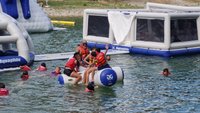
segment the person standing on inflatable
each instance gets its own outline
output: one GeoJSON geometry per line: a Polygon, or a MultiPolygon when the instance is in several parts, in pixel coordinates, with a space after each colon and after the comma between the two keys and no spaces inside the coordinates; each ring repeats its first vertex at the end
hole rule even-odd
{"type": "Polygon", "coordinates": [[[80,52],[75,52],[73,57],[68,60],[65,65],[65,68],[63,73],[67,75],[68,76],[75,78],[76,78],[76,80],[74,84],[76,84],[74,85],[78,84],[78,82],[82,80],[82,78],[80,74],[79,72],[78,74],[80,63],[81,57],[79,53],[80,52]]]}

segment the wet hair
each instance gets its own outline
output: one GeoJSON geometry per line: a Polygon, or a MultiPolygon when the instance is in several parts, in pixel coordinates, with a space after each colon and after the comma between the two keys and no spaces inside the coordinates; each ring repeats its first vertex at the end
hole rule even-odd
{"type": "Polygon", "coordinates": [[[28,71],[23,71],[22,75],[28,75],[28,71]]]}
{"type": "MultiPolygon", "coordinates": [[[[75,52],[73,56],[76,60],[76,56],[81,54],[79,52],[75,52]]],[[[80,62],[78,60],[77,64],[78,68],[80,66],[80,62]]]]}
{"type": "Polygon", "coordinates": [[[89,82],[87,86],[88,89],[94,91],[94,82],[89,82]]]}
{"type": "Polygon", "coordinates": [[[164,68],[163,71],[164,72],[169,72],[169,69],[168,68],[164,68]]]}
{"type": "Polygon", "coordinates": [[[41,63],[41,66],[46,67],[46,63],[41,63]]]}
{"type": "Polygon", "coordinates": [[[4,83],[0,83],[0,88],[5,88],[5,84],[4,83]]]}
{"type": "Polygon", "coordinates": [[[92,47],[94,48],[91,48],[91,51],[95,50],[96,52],[96,47],[92,47]]]}
{"type": "Polygon", "coordinates": [[[87,46],[87,43],[83,43],[84,46],[87,46]]]}
{"type": "Polygon", "coordinates": [[[100,48],[96,48],[97,53],[98,52],[101,52],[101,49],[100,48]]]}
{"type": "Polygon", "coordinates": [[[94,52],[91,52],[91,56],[96,57],[97,56],[96,52],[92,51],[94,52]]]}
{"type": "Polygon", "coordinates": [[[80,55],[80,53],[79,52],[75,52],[73,56],[74,58],[78,55],[80,55]]]}

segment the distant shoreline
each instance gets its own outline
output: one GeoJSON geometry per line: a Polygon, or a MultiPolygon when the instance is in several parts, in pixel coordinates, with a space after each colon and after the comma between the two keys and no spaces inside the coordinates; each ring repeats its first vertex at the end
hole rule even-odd
{"type": "MultiPolygon", "coordinates": [[[[43,7],[43,9],[50,18],[65,17],[83,17],[84,8],[61,8],[57,9],[53,7],[49,6],[51,7],[43,7]]],[[[197,3],[192,3],[184,2],[181,0],[176,0],[176,2],[170,4],[178,5],[193,6],[199,6],[199,4],[197,3]]],[[[145,7],[145,3],[139,2],[129,2],[129,4],[134,5],[135,5],[142,8],[145,7]]]]}

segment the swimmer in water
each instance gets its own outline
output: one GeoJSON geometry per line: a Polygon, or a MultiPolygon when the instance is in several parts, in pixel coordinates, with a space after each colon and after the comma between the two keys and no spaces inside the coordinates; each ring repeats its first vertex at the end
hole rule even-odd
{"type": "Polygon", "coordinates": [[[0,88],[5,88],[5,84],[4,83],[0,83],[0,88]]]}
{"type": "Polygon", "coordinates": [[[95,90],[94,89],[95,87],[94,82],[89,82],[86,88],[85,87],[85,92],[94,92],[95,90]]]}
{"type": "Polygon", "coordinates": [[[59,75],[60,73],[61,75],[61,68],[60,67],[56,67],[55,69],[51,74],[55,76],[59,75]]]}
{"type": "Polygon", "coordinates": [[[170,73],[168,68],[164,68],[162,74],[162,75],[167,77],[168,76],[171,74],[172,73],[170,73]]]}
{"type": "Polygon", "coordinates": [[[20,69],[23,71],[31,71],[31,68],[29,66],[25,65],[21,66],[20,65],[20,69]]]}
{"type": "Polygon", "coordinates": [[[23,81],[28,80],[29,76],[28,71],[24,71],[21,76],[21,78],[23,81]]]}
{"type": "Polygon", "coordinates": [[[40,71],[47,71],[46,63],[41,63],[41,65],[35,70],[40,71]]]}

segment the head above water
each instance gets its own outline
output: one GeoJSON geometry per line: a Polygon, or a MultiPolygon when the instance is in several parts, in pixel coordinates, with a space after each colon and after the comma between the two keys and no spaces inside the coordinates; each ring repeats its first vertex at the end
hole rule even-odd
{"type": "Polygon", "coordinates": [[[0,83],[0,88],[5,88],[5,84],[4,83],[0,83]]]}
{"type": "Polygon", "coordinates": [[[22,75],[28,75],[28,71],[23,71],[22,75]]]}
{"type": "Polygon", "coordinates": [[[41,66],[46,67],[46,63],[41,63],[41,66]]]}
{"type": "Polygon", "coordinates": [[[163,73],[164,76],[166,76],[170,75],[169,69],[168,68],[164,68],[162,73],[163,73]]]}
{"type": "Polygon", "coordinates": [[[89,82],[87,86],[88,89],[94,91],[94,85],[95,87],[94,82],[89,82]]]}

